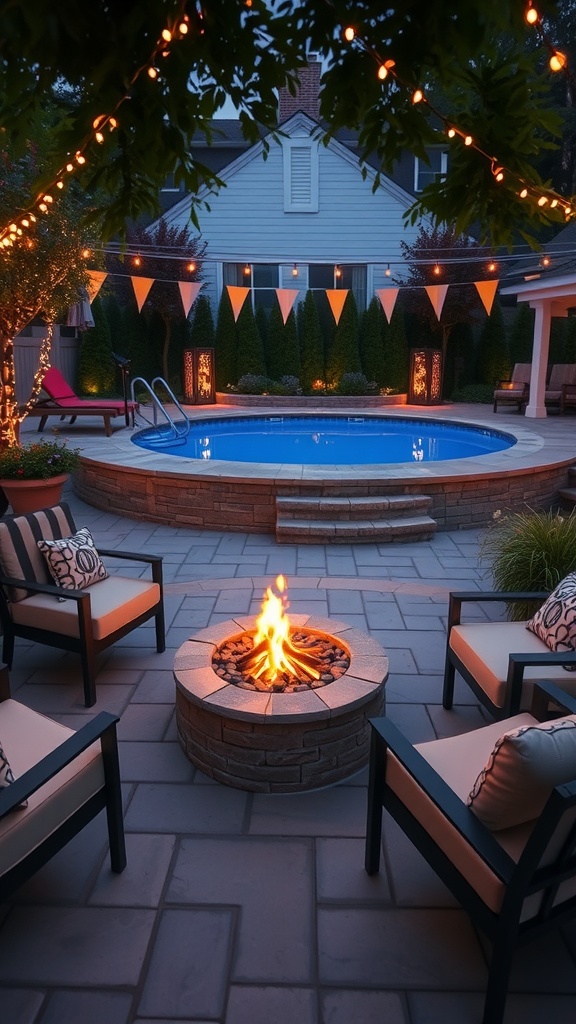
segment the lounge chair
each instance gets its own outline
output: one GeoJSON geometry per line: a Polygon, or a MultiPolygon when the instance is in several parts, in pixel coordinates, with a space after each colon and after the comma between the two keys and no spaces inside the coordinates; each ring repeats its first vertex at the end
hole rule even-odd
{"type": "Polygon", "coordinates": [[[557,407],[560,414],[565,411],[566,405],[574,403],[574,396],[576,392],[576,364],[554,364],[552,367],[549,380],[545,392],[545,402],[546,406],[557,407]]]}
{"type": "Polygon", "coordinates": [[[40,416],[38,431],[42,432],[49,416],[59,415],[62,420],[69,416],[72,425],[78,416],[103,416],[106,434],[110,436],[112,432],[111,421],[112,417],[126,416],[126,425],[129,425],[128,415],[132,415],[132,421],[139,404],[132,401],[125,403],[123,399],[83,399],[78,397],[57,368],[49,367],[42,381],[42,387],[48,396],[46,399],[40,399],[27,414],[31,416],[40,416]]]}
{"type": "Polygon", "coordinates": [[[499,381],[493,395],[494,402],[493,411],[497,412],[497,405],[516,406],[520,413],[528,402],[529,394],[529,386],[531,371],[531,364],[515,364],[511,379],[499,381]]]}

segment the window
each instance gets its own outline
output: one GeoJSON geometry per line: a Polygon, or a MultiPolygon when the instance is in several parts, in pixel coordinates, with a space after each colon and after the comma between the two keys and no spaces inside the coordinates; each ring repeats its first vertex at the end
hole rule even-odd
{"type": "Polygon", "coordinates": [[[439,148],[430,148],[427,152],[429,164],[415,156],[415,169],[414,188],[416,192],[420,192],[427,186],[437,181],[442,181],[446,175],[448,160],[448,152],[439,148]]]}
{"type": "Polygon", "coordinates": [[[359,311],[363,311],[366,307],[367,277],[367,269],[365,265],[342,264],[329,264],[321,265],[309,265],[308,272],[309,289],[317,291],[336,288],[352,290],[359,311]]]}
{"type": "Polygon", "coordinates": [[[284,175],[284,212],[297,212],[314,213],[318,212],[318,146],[309,139],[290,139],[283,143],[284,175]]]}
{"type": "Polygon", "coordinates": [[[251,297],[253,308],[260,305],[267,309],[271,308],[276,298],[276,293],[275,289],[279,287],[279,264],[223,263],[223,282],[224,286],[228,285],[246,287],[251,288],[251,297]]]}

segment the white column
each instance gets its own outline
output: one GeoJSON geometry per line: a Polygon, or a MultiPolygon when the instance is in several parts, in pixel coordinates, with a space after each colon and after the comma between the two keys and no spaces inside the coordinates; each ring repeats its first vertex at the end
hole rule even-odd
{"type": "Polygon", "coordinates": [[[543,299],[530,304],[535,311],[535,315],[529,401],[525,411],[525,416],[531,418],[545,418],[547,414],[545,403],[546,378],[549,348],[551,319],[551,299],[543,299]]]}

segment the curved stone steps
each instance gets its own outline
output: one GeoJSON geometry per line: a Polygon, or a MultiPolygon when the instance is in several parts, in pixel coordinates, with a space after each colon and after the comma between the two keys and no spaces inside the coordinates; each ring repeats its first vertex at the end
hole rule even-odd
{"type": "Polygon", "coordinates": [[[428,540],[435,532],[438,524],[427,514],[433,501],[429,496],[404,494],[381,496],[337,497],[312,496],[308,497],[276,497],[276,538],[279,542],[292,543],[323,543],[378,542],[428,540]]]}

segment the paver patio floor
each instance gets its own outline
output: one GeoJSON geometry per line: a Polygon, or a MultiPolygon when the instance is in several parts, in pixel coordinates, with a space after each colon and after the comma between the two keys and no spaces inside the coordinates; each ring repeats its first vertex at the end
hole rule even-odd
{"type": "MultiPolygon", "coordinates": [[[[292,795],[254,795],[217,784],[194,769],[179,747],[175,731],[172,663],[176,650],[195,630],[259,608],[265,588],[281,570],[287,575],[291,611],[333,616],[371,633],[386,649],[390,662],[386,712],[413,742],[469,730],[485,720],[466,687],[458,686],[454,711],[441,709],[441,685],[448,590],[490,589],[490,578],[478,558],[483,532],[438,533],[431,541],[416,544],[279,546],[272,537],[179,529],[120,518],[85,505],[67,491],[77,524],[91,528],[97,545],[162,553],[166,585],[167,651],[156,655],[153,627],[141,627],[101,656],[95,709],[83,707],[78,657],[18,641],[11,679],[14,697],[74,728],[104,709],[118,715],[129,866],[119,877],[109,871],[103,814],[0,909],[0,1018],[8,1024],[270,1024],[479,1024],[486,976],[485,944],[454,900],[389,818],[385,819],[382,871],[370,879],[363,870],[366,771],[328,789],[292,795]]],[[[558,1024],[573,1024],[576,1012],[576,923],[520,951],[515,960],[506,1024],[539,1024],[546,1017],[558,1024]]]]}

